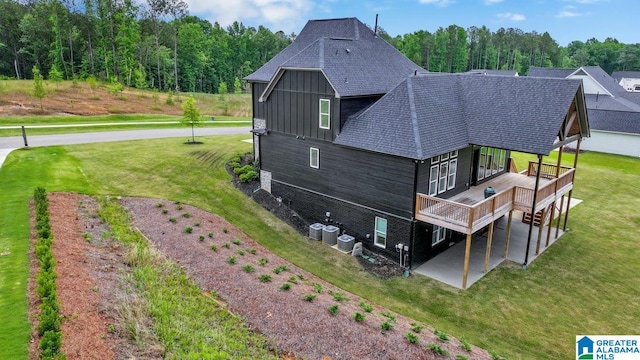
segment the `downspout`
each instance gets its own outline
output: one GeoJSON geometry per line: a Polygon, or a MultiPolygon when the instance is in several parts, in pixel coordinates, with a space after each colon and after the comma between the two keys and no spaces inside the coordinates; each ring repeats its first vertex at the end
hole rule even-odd
{"type": "Polygon", "coordinates": [[[537,200],[538,190],[539,183],[541,170],[542,160],[542,155],[538,155],[538,166],[536,176],[535,186],[534,191],[532,208],[531,213],[531,217],[529,225],[528,237],[524,262],[522,266],[526,271],[528,264],[528,260],[531,240],[534,220],[535,214],[535,208],[537,200]]]}
{"type": "Polygon", "coordinates": [[[417,204],[417,191],[419,164],[418,160],[414,160],[414,174],[413,185],[412,216],[410,236],[411,236],[410,246],[407,252],[405,252],[404,271],[404,275],[406,278],[409,274],[410,264],[414,256],[413,252],[415,247],[416,226],[417,222],[415,215],[416,208],[417,204]]]}

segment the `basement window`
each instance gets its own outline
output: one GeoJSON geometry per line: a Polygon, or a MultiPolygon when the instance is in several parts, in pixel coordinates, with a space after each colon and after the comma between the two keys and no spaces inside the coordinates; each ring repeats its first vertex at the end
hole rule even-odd
{"type": "Polygon", "coordinates": [[[309,163],[311,168],[315,168],[318,169],[319,167],[319,149],[311,147],[310,149],[309,156],[309,163]]]}
{"type": "Polygon", "coordinates": [[[328,99],[320,99],[319,106],[319,127],[322,129],[330,129],[330,100],[328,99]]]}
{"type": "Polygon", "coordinates": [[[375,217],[375,232],[374,245],[379,247],[386,248],[387,228],[387,219],[379,217],[375,217]]]}

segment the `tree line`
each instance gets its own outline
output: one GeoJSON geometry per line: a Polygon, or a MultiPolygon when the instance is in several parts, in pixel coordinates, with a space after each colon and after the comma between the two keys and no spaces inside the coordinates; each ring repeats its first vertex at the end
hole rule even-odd
{"type": "MultiPolygon", "coordinates": [[[[151,88],[163,91],[182,91],[215,93],[221,90],[239,92],[244,88],[243,77],[256,70],[293,41],[296,35],[272,31],[263,26],[247,27],[238,21],[225,28],[189,14],[187,4],[182,0],[149,0],[139,5],[130,0],[0,0],[0,76],[20,79],[33,77],[34,66],[47,78],[84,79],[91,77],[139,88],[151,88]]],[[[474,69],[492,69],[515,70],[524,76],[530,66],[575,68],[585,65],[599,65],[609,73],[618,70],[640,70],[640,44],[623,44],[612,38],[601,41],[590,39],[585,42],[575,41],[563,48],[547,33],[527,32],[514,28],[503,28],[493,31],[484,26],[465,29],[455,24],[432,32],[421,30],[391,38],[381,27],[378,34],[416,63],[433,72],[462,72],[474,69]]]]}
{"type": "Polygon", "coordinates": [[[221,88],[236,92],[242,91],[242,78],[257,69],[292,42],[292,36],[279,31],[274,33],[262,26],[255,28],[236,22],[226,28],[188,14],[187,4],[182,0],[148,0],[139,6],[131,0],[0,0],[0,76],[19,79],[32,78],[34,65],[46,77],[61,75],[65,79],[84,79],[92,77],[106,81],[118,82],[127,86],[162,90],[216,93],[221,88]]]}

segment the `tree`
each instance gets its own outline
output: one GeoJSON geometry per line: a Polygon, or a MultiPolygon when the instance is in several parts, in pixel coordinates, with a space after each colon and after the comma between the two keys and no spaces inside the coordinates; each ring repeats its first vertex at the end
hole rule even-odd
{"type": "Polygon", "coordinates": [[[194,126],[198,126],[202,124],[202,119],[199,108],[195,104],[195,98],[191,94],[182,105],[183,115],[181,119],[181,123],[186,126],[191,126],[192,132],[192,139],[191,143],[195,143],[194,126]]]}
{"type": "Polygon", "coordinates": [[[41,74],[39,69],[34,65],[32,70],[34,77],[34,89],[33,96],[39,99],[40,101],[41,111],[43,110],[42,99],[46,97],[46,91],[43,84],[43,77],[41,74]]]}
{"type": "Polygon", "coordinates": [[[63,76],[61,71],[57,68],[56,64],[54,63],[51,68],[48,75],[50,81],[56,83],[56,88],[58,88],[58,83],[62,81],[63,80],[63,76]]]}
{"type": "Polygon", "coordinates": [[[234,93],[237,94],[241,94],[242,92],[242,87],[240,79],[237,77],[235,77],[234,82],[234,93]]]}

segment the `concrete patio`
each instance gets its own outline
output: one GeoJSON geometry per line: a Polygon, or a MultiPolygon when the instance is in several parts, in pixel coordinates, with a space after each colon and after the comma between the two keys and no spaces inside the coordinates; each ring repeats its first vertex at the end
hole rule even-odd
{"type": "MultiPolygon", "coordinates": [[[[522,222],[522,212],[514,210],[507,258],[504,258],[507,222],[507,215],[495,222],[489,265],[489,271],[508,259],[518,264],[523,264],[525,257],[529,225],[522,222]]],[[[425,263],[413,269],[413,273],[427,276],[462,290],[463,274],[463,266],[465,251],[465,241],[461,241],[425,263]]],[[[487,274],[484,269],[487,244],[487,234],[479,231],[472,236],[469,270],[467,281],[467,288],[487,274]]],[[[539,228],[534,226],[532,234],[528,260],[529,264],[547,249],[546,238],[548,226],[544,226],[538,255],[536,255],[537,240],[539,228]]],[[[551,235],[549,241],[549,247],[563,235],[563,230],[559,231],[557,240],[555,237],[557,217],[552,223],[551,235]]],[[[570,209],[582,201],[577,199],[571,199],[570,209]]]]}

